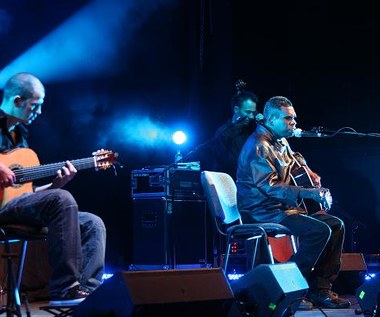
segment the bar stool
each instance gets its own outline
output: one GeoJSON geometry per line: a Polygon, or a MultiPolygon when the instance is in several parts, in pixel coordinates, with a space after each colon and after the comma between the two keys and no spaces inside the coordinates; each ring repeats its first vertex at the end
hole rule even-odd
{"type": "MultiPolygon", "coordinates": [[[[48,231],[46,227],[12,224],[0,224],[0,243],[4,244],[5,248],[5,252],[0,256],[7,260],[7,272],[6,277],[7,281],[6,286],[7,301],[6,305],[0,308],[0,315],[6,313],[8,317],[15,316],[22,317],[22,300],[20,294],[20,287],[26,256],[28,242],[32,240],[37,240],[46,239],[48,231]],[[19,252],[14,252],[11,245],[16,243],[20,243],[20,248],[19,252]],[[17,274],[16,271],[15,263],[17,267],[17,274]],[[14,262],[17,258],[17,263],[14,262]]],[[[25,305],[27,316],[30,316],[28,304],[26,297],[24,297],[23,300],[25,305]]]]}

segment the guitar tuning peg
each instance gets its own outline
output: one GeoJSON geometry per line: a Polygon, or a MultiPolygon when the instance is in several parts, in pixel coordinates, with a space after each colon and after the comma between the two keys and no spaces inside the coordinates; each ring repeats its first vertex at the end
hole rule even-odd
{"type": "Polygon", "coordinates": [[[108,152],[103,149],[99,149],[101,150],[98,150],[94,152],[92,152],[92,155],[97,155],[105,152],[108,152]]]}

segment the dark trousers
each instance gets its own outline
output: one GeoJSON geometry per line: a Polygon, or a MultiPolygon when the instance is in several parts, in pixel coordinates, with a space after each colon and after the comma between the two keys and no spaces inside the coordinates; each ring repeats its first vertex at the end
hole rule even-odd
{"type": "Polygon", "coordinates": [[[78,211],[77,203],[68,191],[60,189],[52,189],[34,193],[27,193],[13,199],[0,210],[0,222],[30,225],[48,226],[48,256],[52,271],[49,294],[53,297],[74,283],[79,282],[90,289],[94,289],[101,284],[105,262],[106,230],[103,221],[97,216],[91,213],[78,211]]]}
{"type": "Polygon", "coordinates": [[[297,238],[298,236],[299,244],[297,253],[290,258],[290,261],[294,261],[308,282],[310,290],[323,289],[331,289],[331,283],[335,280],[340,269],[341,260],[341,255],[343,247],[345,229],[343,221],[336,217],[324,212],[320,212],[308,216],[300,214],[288,216],[280,223],[289,228],[297,238]]]}

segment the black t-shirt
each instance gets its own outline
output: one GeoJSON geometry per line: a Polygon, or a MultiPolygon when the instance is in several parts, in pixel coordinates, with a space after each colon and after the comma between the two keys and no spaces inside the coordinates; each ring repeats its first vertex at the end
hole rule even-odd
{"type": "Polygon", "coordinates": [[[237,163],[241,150],[247,139],[255,130],[256,124],[253,120],[248,125],[238,124],[233,124],[230,120],[220,127],[215,133],[213,145],[213,170],[227,173],[234,179],[236,179],[237,163]]]}
{"type": "Polygon", "coordinates": [[[15,148],[27,148],[28,146],[27,140],[26,140],[28,133],[27,129],[21,124],[19,124],[15,127],[14,132],[15,135],[14,142],[12,137],[7,128],[7,118],[2,110],[0,110],[0,129],[1,133],[0,136],[1,140],[0,147],[0,153],[8,151],[15,148]]]}

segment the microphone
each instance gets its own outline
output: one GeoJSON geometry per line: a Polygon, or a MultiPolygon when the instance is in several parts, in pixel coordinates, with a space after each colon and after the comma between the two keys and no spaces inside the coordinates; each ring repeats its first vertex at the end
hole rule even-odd
{"type": "Polygon", "coordinates": [[[320,131],[316,129],[312,129],[311,131],[303,131],[302,129],[298,128],[296,128],[293,132],[293,136],[298,138],[305,137],[322,137],[324,136],[320,131]]]}
{"type": "Polygon", "coordinates": [[[263,114],[259,113],[255,113],[254,118],[252,118],[252,119],[247,116],[238,117],[235,122],[235,124],[239,123],[247,119],[248,117],[250,120],[254,120],[256,122],[262,122],[264,118],[263,114]]]}
{"type": "Polygon", "coordinates": [[[243,121],[249,117],[247,116],[241,116],[243,117],[238,117],[234,123],[235,124],[237,124],[243,121]]]}
{"type": "Polygon", "coordinates": [[[255,118],[254,118],[256,122],[262,122],[264,118],[263,114],[259,113],[258,112],[255,116],[255,118]]]}

